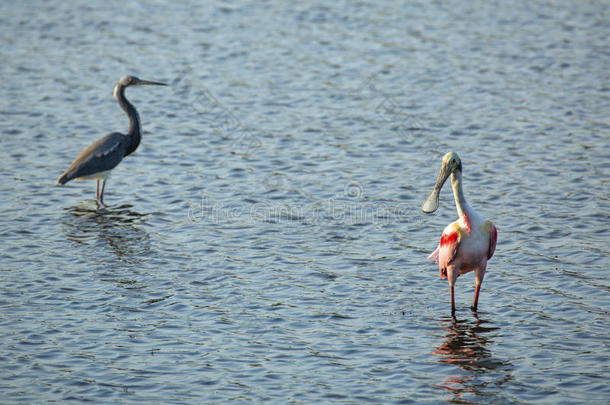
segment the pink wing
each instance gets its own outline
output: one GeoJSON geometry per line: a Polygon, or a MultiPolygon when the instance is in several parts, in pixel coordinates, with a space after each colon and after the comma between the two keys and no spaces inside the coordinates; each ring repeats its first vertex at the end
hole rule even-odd
{"type": "Polygon", "coordinates": [[[439,246],[437,248],[428,258],[438,263],[440,272],[442,278],[446,278],[446,269],[448,265],[453,259],[457,253],[460,236],[458,232],[455,231],[447,234],[442,234],[439,246]]]}
{"type": "Polygon", "coordinates": [[[438,262],[439,252],[440,246],[436,248],[436,250],[429,255],[427,259],[430,260],[434,260],[437,264],[438,262]]]}
{"type": "Polygon", "coordinates": [[[489,248],[487,256],[488,261],[491,257],[492,257],[495,251],[497,240],[497,231],[496,227],[492,224],[491,226],[490,233],[490,237],[489,248]]]}
{"type": "Polygon", "coordinates": [[[459,245],[460,240],[460,236],[459,232],[455,231],[450,233],[442,235],[439,246],[438,260],[439,268],[444,270],[454,258],[456,256],[459,245]]]}

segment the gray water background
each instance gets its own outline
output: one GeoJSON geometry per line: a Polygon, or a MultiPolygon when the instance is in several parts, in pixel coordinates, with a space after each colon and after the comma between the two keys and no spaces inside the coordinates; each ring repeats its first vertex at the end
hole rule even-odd
{"type": "Polygon", "coordinates": [[[605,1],[461,2],[359,1],[227,2],[7,2],[0,4],[0,170],[0,403],[357,403],[606,404],[610,399],[609,310],[610,46],[610,9],[605,1]],[[466,197],[476,210],[498,226],[498,244],[483,285],[478,316],[469,311],[475,281],[471,273],[459,278],[456,289],[457,321],[450,319],[448,286],[426,257],[435,247],[445,225],[457,218],[449,186],[442,191],[440,211],[428,217],[419,208],[435,181],[442,155],[452,149],[462,156],[466,197]],[[94,182],[72,182],[60,189],[53,182],[84,147],[110,131],[127,131],[127,121],[112,96],[113,86],[125,73],[169,83],[169,88],[128,88],[127,95],[140,111],[144,133],[142,145],[115,170],[106,188],[106,209],[96,211],[94,182]]]}

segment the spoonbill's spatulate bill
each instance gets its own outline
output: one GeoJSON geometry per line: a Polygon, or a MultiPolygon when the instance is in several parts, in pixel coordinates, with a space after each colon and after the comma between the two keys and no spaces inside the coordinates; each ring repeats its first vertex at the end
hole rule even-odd
{"type": "Polygon", "coordinates": [[[80,153],[65,172],[58,178],[57,183],[62,185],[73,179],[81,180],[90,179],[96,179],[96,200],[103,205],[103,198],[105,183],[111,172],[124,158],[136,150],[141,140],[140,118],[136,108],[125,98],[125,89],[130,86],[151,85],[165,85],[164,83],[142,80],[133,76],[123,76],[115,86],[113,94],[120,106],[128,116],[130,124],[128,133],[124,134],[116,132],[111,133],[97,140],[80,153]],[[100,180],[102,180],[100,189],[100,180]]]}
{"type": "Polygon", "coordinates": [[[455,314],[454,285],[458,276],[475,270],[475,290],[471,310],[477,311],[479,293],[484,277],[488,260],[494,255],[497,239],[497,231],[493,223],[484,219],[476,213],[466,200],[462,188],[462,164],[458,154],[449,151],[443,158],[440,172],[433,190],[429,196],[422,205],[422,212],[429,213],[436,211],[439,205],[439,194],[442,187],[450,175],[453,192],[458,215],[458,220],[448,225],[443,231],[438,248],[427,258],[435,260],[438,264],[441,278],[447,278],[450,287],[452,316],[455,314]]]}

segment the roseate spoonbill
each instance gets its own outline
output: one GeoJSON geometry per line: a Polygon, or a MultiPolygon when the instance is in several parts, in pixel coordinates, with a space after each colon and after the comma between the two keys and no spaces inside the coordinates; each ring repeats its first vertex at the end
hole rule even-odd
{"type": "Polygon", "coordinates": [[[113,169],[127,156],[136,150],[141,140],[140,118],[136,108],[125,98],[125,89],[130,86],[149,85],[167,85],[163,83],[143,80],[133,76],[124,76],[119,80],[114,89],[113,95],[117,100],[120,106],[128,116],[130,124],[128,134],[124,134],[116,132],[111,133],[97,140],[82,151],[63,174],[57,180],[57,185],[62,185],[73,179],[81,180],[90,179],[96,179],[96,200],[103,205],[103,194],[106,181],[113,169]],[[99,185],[100,178],[102,180],[101,191],[99,185]]]}
{"type": "Polygon", "coordinates": [[[441,279],[447,278],[450,287],[452,316],[455,314],[454,285],[458,276],[474,270],[475,274],[475,291],[471,308],[473,312],[477,310],[479,293],[484,277],[488,260],[494,255],[497,239],[497,230],[493,223],[484,219],[474,211],[465,198],[462,187],[462,164],[458,155],[452,151],[444,155],[439,175],[433,190],[422,205],[422,212],[429,213],[436,211],[439,205],[439,193],[447,179],[451,174],[451,182],[458,214],[458,220],[448,225],[443,231],[438,248],[427,258],[438,262],[441,279]]]}

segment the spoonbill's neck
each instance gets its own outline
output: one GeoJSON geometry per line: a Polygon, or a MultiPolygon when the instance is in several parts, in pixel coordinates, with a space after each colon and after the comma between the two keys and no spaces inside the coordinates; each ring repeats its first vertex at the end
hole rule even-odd
{"type": "Polygon", "coordinates": [[[460,218],[465,218],[468,223],[470,218],[472,218],[474,212],[472,208],[468,203],[465,198],[462,187],[462,176],[461,171],[454,171],[451,176],[451,180],[455,201],[457,211],[460,218]]]}

